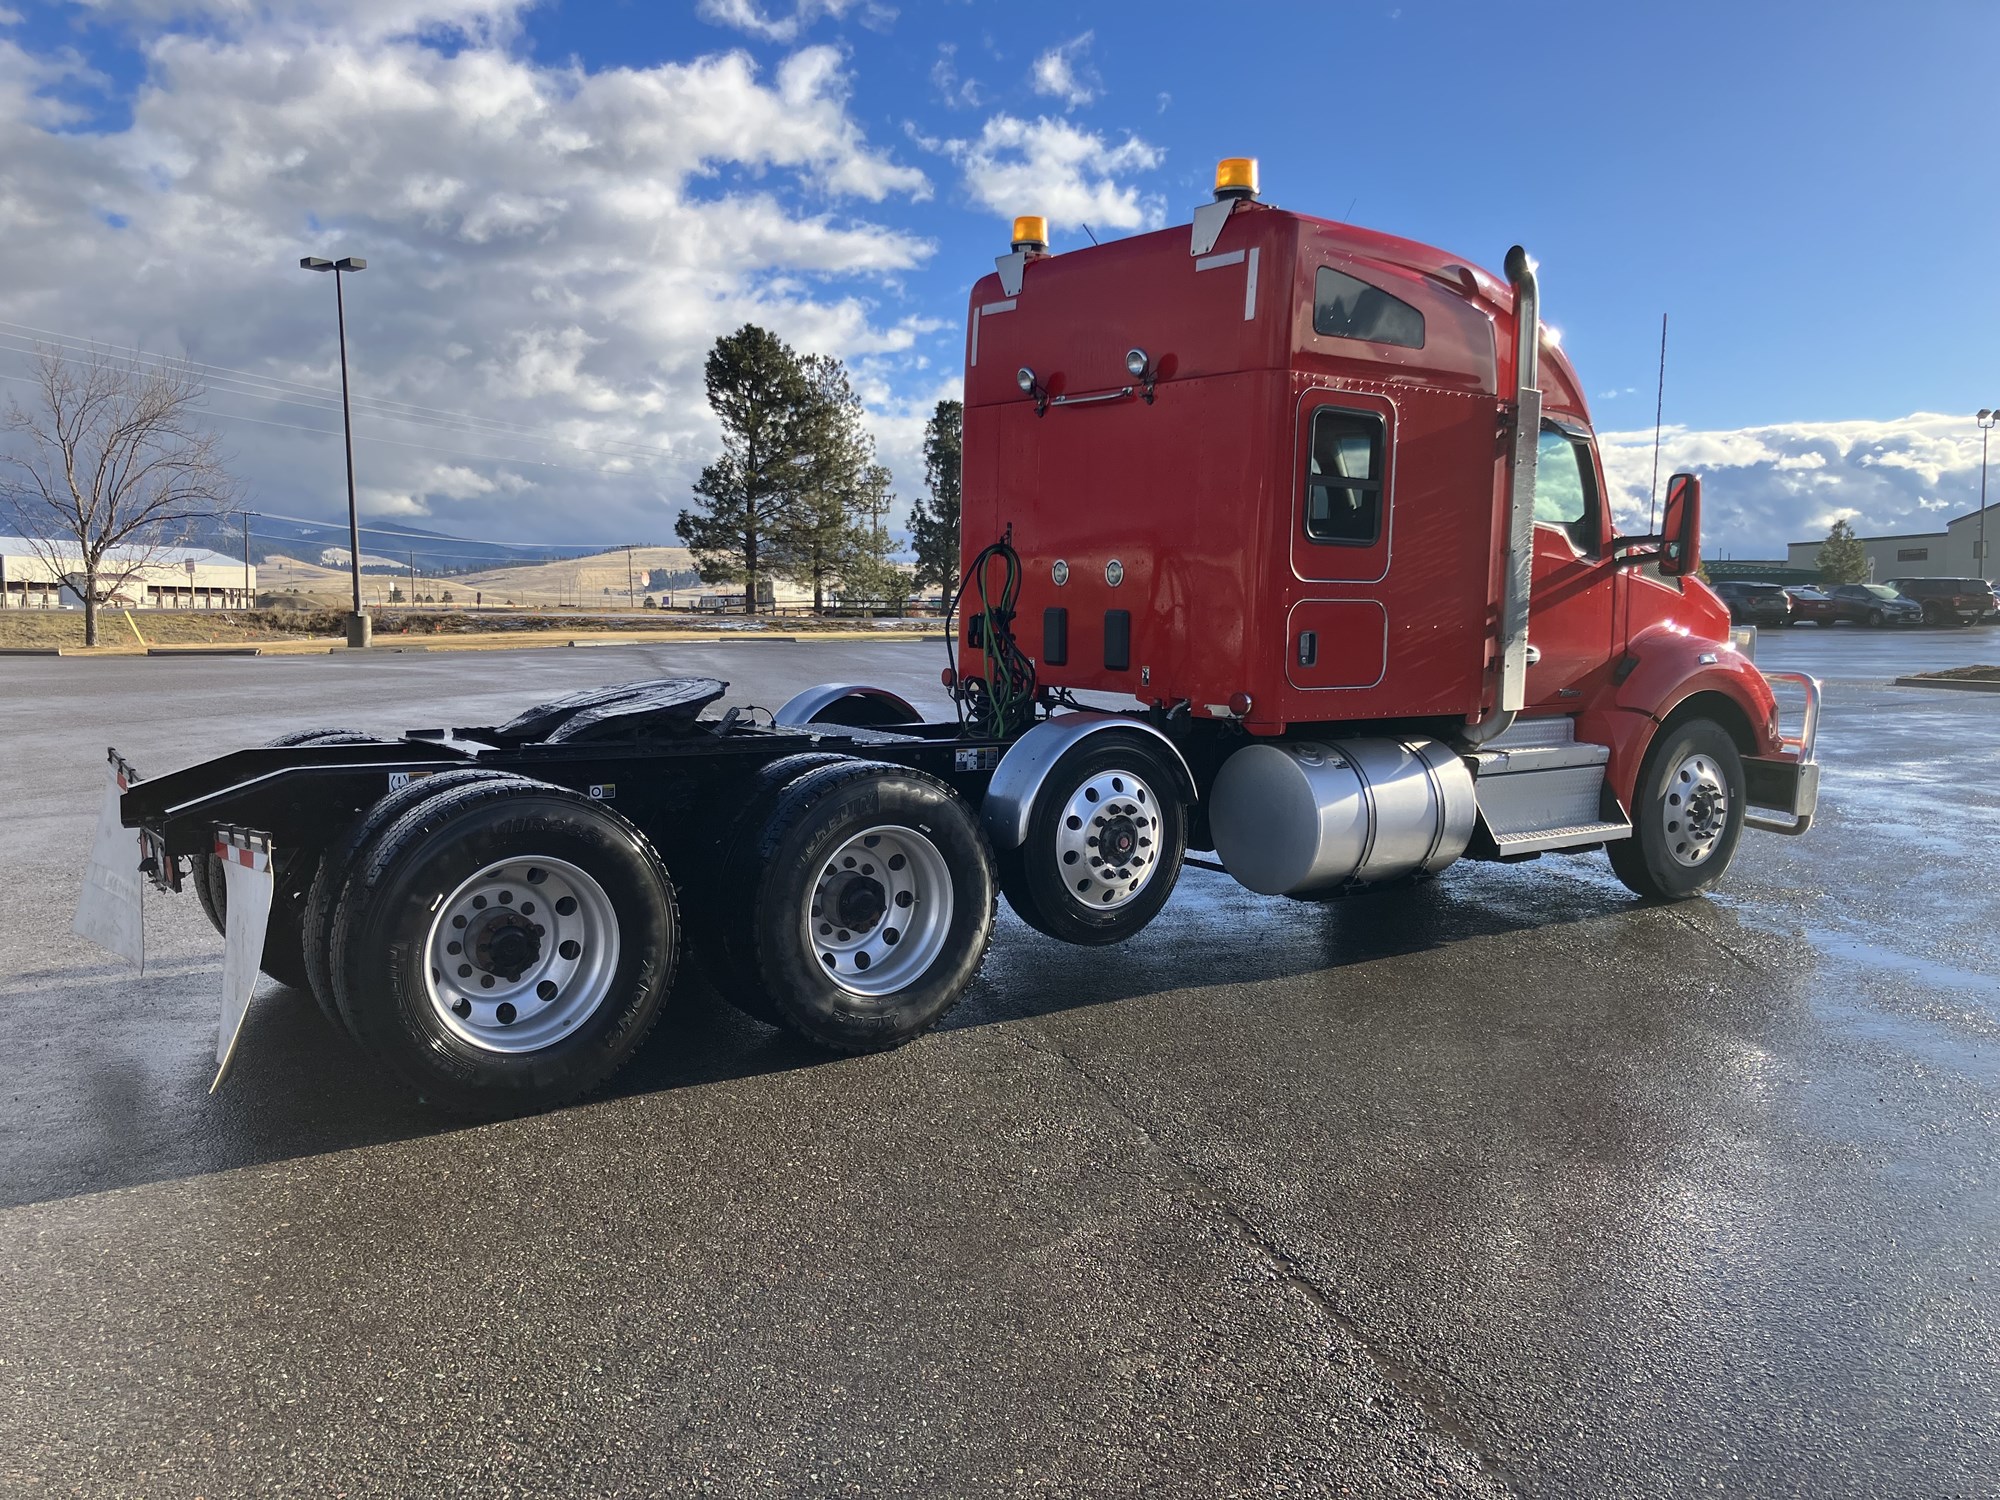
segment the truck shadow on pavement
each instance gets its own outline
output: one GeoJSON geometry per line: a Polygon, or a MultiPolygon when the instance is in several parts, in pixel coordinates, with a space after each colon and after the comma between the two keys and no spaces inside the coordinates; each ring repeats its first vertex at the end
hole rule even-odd
{"type": "MultiPolygon", "coordinates": [[[[78,1052],[51,1045],[14,1061],[13,1107],[22,1126],[0,1150],[0,1206],[15,1206],[463,1130],[465,1122],[440,1117],[376,1069],[304,994],[267,984],[255,1001],[230,1079],[211,1097],[213,974],[191,963],[173,984],[175,1001],[141,1022],[126,1014],[123,1034],[78,1052]]],[[[1537,948],[1576,924],[1615,922],[1623,946],[1686,942],[1688,921],[1736,926],[1733,916],[1704,902],[1666,912],[1641,907],[1605,874],[1558,878],[1489,865],[1406,890],[1377,892],[1322,905],[1261,898],[1212,873],[1190,870],[1162,918],[1132,942],[1099,950],[1062,947],[1028,929],[1004,909],[986,968],[941,1032],[1022,1024],[1135,999],[1277,982],[1306,985],[1307,1003],[1361,1007],[1376,1026],[1422,1030],[1424,1017],[1401,1006],[1398,987],[1432,984],[1435,977],[1403,972],[1403,960],[1535,930],[1537,948]]],[[[821,1065],[828,1056],[743,1015],[722,1001],[690,961],[672,1003],[641,1054],[596,1098],[624,1099],[821,1065]]],[[[42,1014],[114,1007],[108,976],[70,974],[35,988],[42,1014]]]]}

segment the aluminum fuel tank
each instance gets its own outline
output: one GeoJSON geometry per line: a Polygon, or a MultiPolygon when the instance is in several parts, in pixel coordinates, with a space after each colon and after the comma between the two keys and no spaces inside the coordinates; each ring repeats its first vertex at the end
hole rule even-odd
{"type": "Polygon", "coordinates": [[[1324,893],[1349,883],[1373,883],[1442,869],[1464,853],[1475,826],[1477,807],[1472,775],[1458,755],[1438,740],[1414,738],[1273,741],[1251,744],[1231,754],[1216,777],[1209,803],[1209,820],[1219,860],[1239,883],[1261,894],[1302,896],[1324,893]]]}

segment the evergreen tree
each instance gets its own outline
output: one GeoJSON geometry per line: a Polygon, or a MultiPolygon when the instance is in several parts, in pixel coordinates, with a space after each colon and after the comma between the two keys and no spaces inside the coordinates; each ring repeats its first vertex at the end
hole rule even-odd
{"type": "Polygon", "coordinates": [[[694,488],[694,505],[676,518],[675,532],[694,553],[703,582],[744,584],[745,613],[754,613],[772,563],[773,544],[784,537],[799,490],[806,434],[813,421],[813,408],[801,362],[788,345],[767,330],[747,324],[733,334],[718,339],[705,362],[707,397],[723,429],[723,455],[705,468],[694,488]]]}
{"type": "Polygon", "coordinates": [[[1817,564],[1821,582],[1831,585],[1865,582],[1869,571],[1865,548],[1846,519],[1835,520],[1817,555],[1817,564]]]}
{"type": "Polygon", "coordinates": [[[925,428],[924,451],[928,495],[918,500],[912,508],[913,545],[916,556],[914,581],[919,587],[935,583],[948,595],[959,583],[963,405],[957,400],[940,401],[925,428]]]}
{"type": "Polygon", "coordinates": [[[881,464],[871,464],[864,472],[855,505],[856,522],[842,572],[848,596],[886,605],[891,613],[900,615],[905,609],[913,581],[910,571],[891,559],[897,545],[885,522],[895,505],[890,472],[881,464]]]}
{"type": "Polygon", "coordinates": [[[874,444],[864,425],[862,402],[852,388],[844,363],[832,356],[810,355],[799,361],[806,394],[806,419],[801,428],[798,490],[772,558],[775,570],[792,581],[812,587],[815,613],[823,612],[828,589],[840,579],[844,566],[855,552],[857,512],[873,464],[874,444]]]}

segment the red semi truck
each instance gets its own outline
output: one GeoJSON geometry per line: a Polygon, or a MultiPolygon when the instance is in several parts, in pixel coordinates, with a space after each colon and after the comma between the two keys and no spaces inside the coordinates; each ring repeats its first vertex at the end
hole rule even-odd
{"type": "Polygon", "coordinates": [[[1316,900],[1429,879],[1458,859],[1516,860],[1603,848],[1623,882],[1649,900],[1687,899],[1716,885],[1747,827],[1802,833],[1816,807],[1818,684],[1800,675],[1800,723],[1788,733],[1770,682],[1732,640],[1727,611],[1698,577],[1700,481],[1673,476],[1659,536],[1617,535],[1579,381],[1542,326],[1533,262],[1516,247],[1500,279],[1443,251],[1259,202],[1253,161],[1230,159],[1191,224],[1055,256],[1033,217],[972,294],[967,321],[961,582],[947,685],[958,715],[932,723],[886,688],[837,682],[797,695],[764,723],[718,705],[726,684],[686,678],[590,690],[493,726],[414,730],[391,740],[328,730],[144,780],[117,756],[77,928],[137,957],[140,884],[194,891],[227,940],[218,1059],[225,1071],[259,970],[312,996],[383,1065],[442,1108],[479,1113],[547,1107],[601,1083],[637,1049],[672,992],[687,947],[722,995],[754,1016],[838,1051],[892,1047],[935,1025],[975,977],[991,937],[996,892],[1041,933],[1084,945],[1131,939],[1160,912],[1190,856],[1267,895],[1316,900]]]}

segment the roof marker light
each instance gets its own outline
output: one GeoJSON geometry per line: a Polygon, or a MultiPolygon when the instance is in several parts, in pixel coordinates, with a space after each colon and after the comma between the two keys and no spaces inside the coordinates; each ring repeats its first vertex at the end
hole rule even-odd
{"type": "Polygon", "coordinates": [[[1013,220],[1012,249],[1017,252],[1046,252],[1049,240],[1048,221],[1044,215],[1022,215],[1013,220]]]}

